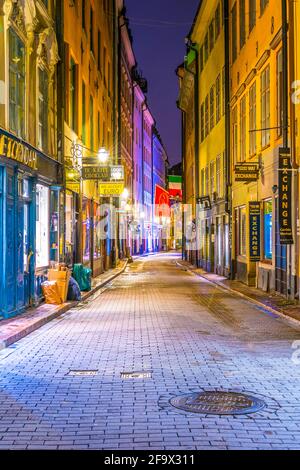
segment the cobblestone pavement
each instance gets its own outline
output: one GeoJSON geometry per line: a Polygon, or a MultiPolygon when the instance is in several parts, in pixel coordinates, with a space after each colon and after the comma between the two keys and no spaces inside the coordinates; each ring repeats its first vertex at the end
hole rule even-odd
{"type": "Polygon", "coordinates": [[[7,349],[0,352],[0,449],[166,449],[300,449],[300,366],[292,362],[293,341],[300,340],[300,329],[293,328],[250,303],[221,290],[207,281],[195,276],[176,265],[176,255],[158,255],[138,260],[102,292],[7,349]],[[187,413],[173,408],[168,402],[173,396],[203,390],[216,390],[246,391],[264,400],[268,406],[258,413],[238,416],[212,416],[187,413]],[[136,379],[121,378],[121,372],[142,371],[152,372],[152,378],[136,379]],[[69,375],[69,370],[96,370],[98,375],[69,375]]]}

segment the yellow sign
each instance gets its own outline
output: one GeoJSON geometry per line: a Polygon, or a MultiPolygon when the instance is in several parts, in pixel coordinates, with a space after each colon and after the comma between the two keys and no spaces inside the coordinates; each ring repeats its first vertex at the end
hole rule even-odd
{"type": "Polygon", "coordinates": [[[124,190],[124,182],[117,182],[119,183],[111,182],[107,182],[105,183],[100,183],[99,188],[99,192],[101,196],[106,197],[117,197],[121,196],[124,190]]]}
{"type": "Polygon", "coordinates": [[[33,150],[26,146],[20,142],[9,137],[1,133],[0,138],[0,155],[10,159],[14,160],[27,166],[33,169],[33,170],[37,170],[37,153],[33,150]]]}
{"type": "Polygon", "coordinates": [[[66,188],[69,190],[78,194],[80,193],[80,183],[74,183],[67,181],[66,184],[66,188]]]}

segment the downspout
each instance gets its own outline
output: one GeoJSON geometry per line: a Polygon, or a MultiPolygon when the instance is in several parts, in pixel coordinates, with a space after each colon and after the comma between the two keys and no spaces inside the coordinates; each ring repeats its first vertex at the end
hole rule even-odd
{"type": "Polygon", "coordinates": [[[196,225],[196,266],[199,267],[198,237],[198,209],[199,187],[199,143],[200,139],[199,130],[200,132],[199,125],[199,52],[197,48],[193,44],[189,46],[189,49],[194,51],[196,56],[196,71],[197,72],[193,73],[194,77],[194,109],[195,131],[195,156],[194,160],[195,164],[195,201],[196,209],[195,207],[196,225]]]}
{"type": "Polygon", "coordinates": [[[225,211],[229,217],[229,234],[231,234],[230,239],[229,253],[230,265],[230,273],[229,275],[230,279],[234,279],[234,271],[232,249],[232,197],[231,190],[232,186],[231,173],[231,125],[230,102],[230,37],[229,14],[229,4],[228,0],[223,0],[224,30],[224,42],[225,64],[225,171],[224,180],[226,185],[225,200],[225,211]]]}
{"type": "MultiPolygon", "coordinates": [[[[295,105],[292,99],[290,99],[290,128],[291,137],[290,135],[291,143],[291,165],[294,171],[292,173],[292,201],[294,201],[292,209],[293,210],[292,219],[294,245],[291,249],[291,295],[293,299],[295,295],[299,298],[297,282],[298,274],[297,257],[299,242],[298,244],[297,226],[297,222],[299,218],[299,198],[298,165],[296,153],[296,122],[295,105]]],[[[289,0],[289,15],[288,19],[289,29],[289,67],[290,83],[294,83],[296,79],[295,74],[295,21],[294,2],[293,0],[289,0]]]]}
{"type": "MultiPolygon", "coordinates": [[[[283,131],[283,147],[287,149],[289,146],[289,135],[288,131],[289,121],[289,84],[288,77],[289,71],[288,48],[288,29],[287,6],[287,0],[281,0],[282,10],[282,50],[283,72],[283,119],[282,123],[283,131]]],[[[287,245],[287,295],[288,299],[292,294],[291,289],[291,259],[292,249],[291,245],[287,245]]]]}
{"type": "Polygon", "coordinates": [[[64,263],[66,252],[66,240],[65,236],[66,232],[66,218],[65,214],[66,200],[66,175],[64,162],[65,150],[64,132],[65,110],[65,59],[64,36],[64,2],[59,2],[56,7],[56,33],[60,60],[57,66],[57,84],[56,88],[57,94],[57,146],[58,160],[60,164],[60,174],[58,174],[58,182],[62,187],[62,192],[59,192],[59,217],[62,219],[59,225],[63,233],[59,235],[59,244],[63,245],[59,247],[59,261],[64,263]],[[63,199],[61,205],[61,198],[63,199]]]}

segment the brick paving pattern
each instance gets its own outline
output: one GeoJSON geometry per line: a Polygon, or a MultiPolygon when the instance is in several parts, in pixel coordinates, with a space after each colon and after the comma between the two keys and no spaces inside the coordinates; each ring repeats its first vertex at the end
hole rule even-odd
{"type": "Polygon", "coordinates": [[[141,449],[145,450],[210,449],[300,449],[300,366],[292,361],[293,341],[300,340],[300,328],[293,327],[247,301],[221,290],[206,280],[195,276],[176,265],[176,255],[159,255],[138,260],[105,290],[8,348],[0,352],[0,449],[141,449]],[[256,414],[237,416],[212,416],[187,413],[173,408],[168,401],[173,397],[191,392],[216,389],[247,392],[265,400],[267,407],[256,414]],[[152,371],[152,378],[121,378],[121,372],[152,371]],[[69,370],[98,370],[95,376],[69,375],[69,370]]]}

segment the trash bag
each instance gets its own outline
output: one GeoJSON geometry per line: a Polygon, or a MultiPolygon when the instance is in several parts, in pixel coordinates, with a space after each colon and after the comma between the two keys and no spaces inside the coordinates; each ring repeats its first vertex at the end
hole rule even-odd
{"type": "Polygon", "coordinates": [[[73,270],[73,277],[77,282],[81,291],[90,291],[92,286],[91,285],[91,281],[92,273],[91,269],[86,268],[81,264],[75,264],[73,270]]]}
{"type": "Polygon", "coordinates": [[[72,277],[71,277],[69,281],[68,291],[67,298],[68,301],[81,301],[81,293],[80,288],[76,280],[72,277]]]}
{"type": "Polygon", "coordinates": [[[61,297],[58,285],[56,281],[47,281],[41,284],[43,294],[45,298],[45,303],[50,304],[59,305],[63,303],[63,301],[61,297]]]}

